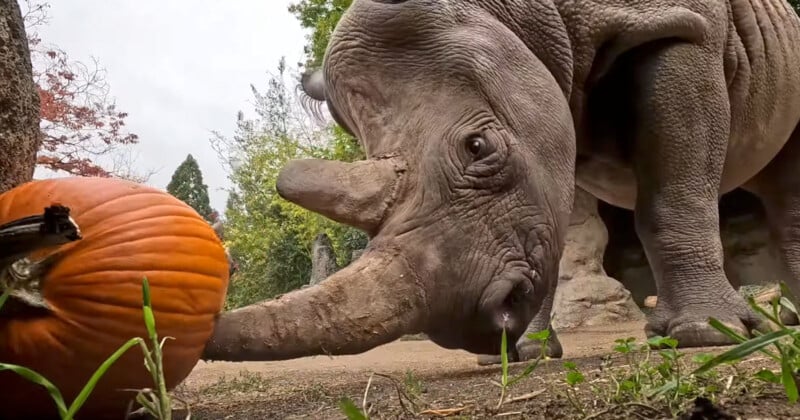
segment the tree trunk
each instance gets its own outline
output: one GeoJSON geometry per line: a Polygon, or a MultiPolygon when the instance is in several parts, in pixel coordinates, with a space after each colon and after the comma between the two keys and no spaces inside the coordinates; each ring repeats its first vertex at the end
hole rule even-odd
{"type": "Polygon", "coordinates": [[[325,233],[320,233],[315,239],[312,246],[312,265],[309,285],[316,285],[336,272],[337,268],[336,263],[336,259],[332,244],[329,238],[325,233]]]}
{"type": "Polygon", "coordinates": [[[39,125],[40,102],[36,86],[33,79],[30,53],[25,29],[19,5],[16,0],[0,0],[0,193],[32,179],[36,160],[36,155],[41,143],[41,133],[39,125]]]}

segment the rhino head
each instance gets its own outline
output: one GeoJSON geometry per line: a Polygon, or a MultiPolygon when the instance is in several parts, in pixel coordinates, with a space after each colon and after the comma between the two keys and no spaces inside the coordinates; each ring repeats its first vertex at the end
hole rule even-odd
{"type": "Polygon", "coordinates": [[[480,353],[498,354],[503,328],[512,344],[519,338],[557,281],[559,261],[574,191],[575,134],[565,94],[549,70],[506,25],[486,10],[454,2],[356,0],[338,23],[320,70],[302,76],[302,90],[312,99],[324,102],[336,122],[357,138],[369,158],[353,163],[311,159],[289,162],[277,179],[277,190],[284,198],[336,221],[361,229],[370,235],[370,246],[359,259],[318,285],[289,293],[276,299],[222,314],[205,352],[204,359],[245,360],[276,360],[316,354],[355,354],[411,333],[424,332],[438,345],[480,353]]]}

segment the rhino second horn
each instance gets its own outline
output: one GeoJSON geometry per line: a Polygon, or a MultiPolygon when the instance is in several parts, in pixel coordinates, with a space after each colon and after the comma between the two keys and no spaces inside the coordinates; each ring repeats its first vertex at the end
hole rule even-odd
{"type": "Polygon", "coordinates": [[[399,182],[405,170],[405,164],[396,159],[367,160],[350,163],[320,159],[302,159],[290,161],[281,171],[276,182],[276,188],[280,196],[289,201],[334,220],[361,229],[373,237],[389,209],[394,202],[399,189],[399,182]]]}

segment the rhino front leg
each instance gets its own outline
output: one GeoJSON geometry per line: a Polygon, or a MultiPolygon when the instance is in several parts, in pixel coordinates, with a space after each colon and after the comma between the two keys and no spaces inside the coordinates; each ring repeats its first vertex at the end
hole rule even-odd
{"type": "MultiPolygon", "coordinates": [[[[800,125],[794,131],[787,144],[773,161],[745,187],[760,198],[765,208],[772,236],[780,253],[782,265],[786,273],[787,284],[795,296],[800,298],[800,173],[797,169],[800,165],[800,125]]],[[[793,313],[783,312],[782,317],[784,322],[791,324],[797,324],[797,320],[793,313]]]]}
{"type": "Polygon", "coordinates": [[[719,230],[718,202],[720,185],[730,127],[730,113],[722,60],[714,47],[683,43],[662,43],[648,48],[634,62],[634,80],[630,88],[635,125],[629,131],[633,140],[637,193],[635,208],[635,225],[655,278],[658,292],[657,304],[647,323],[647,336],[668,335],[678,340],[681,347],[691,347],[733,344],[731,340],[708,325],[708,318],[713,316],[747,337],[758,319],[727,280],[723,267],[723,252],[719,230]]]}

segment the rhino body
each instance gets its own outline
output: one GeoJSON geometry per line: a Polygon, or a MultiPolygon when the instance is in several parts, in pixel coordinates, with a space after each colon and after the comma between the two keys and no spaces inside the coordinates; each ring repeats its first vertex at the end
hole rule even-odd
{"type": "Polygon", "coordinates": [[[759,322],[725,277],[717,205],[720,195],[741,186],[761,198],[795,293],[800,289],[800,19],[784,0],[355,0],[341,19],[331,39],[322,69],[303,75],[302,88],[311,97],[325,102],[333,118],[360,141],[369,159],[355,163],[309,160],[291,162],[283,171],[276,186],[282,196],[330,218],[363,229],[371,236],[370,246],[357,261],[319,285],[222,316],[204,357],[233,360],[272,360],[320,353],[355,354],[407,334],[423,331],[437,344],[481,354],[497,354],[503,329],[516,342],[520,359],[533,356],[536,347],[522,333],[547,328],[576,184],[603,201],[635,211],[636,228],[657,281],[658,302],[647,322],[647,335],[671,335],[684,347],[726,344],[731,342],[706,324],[711,315],[744,335],[759,322]]]}

